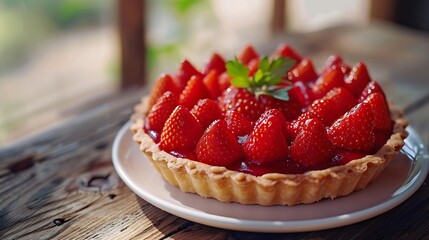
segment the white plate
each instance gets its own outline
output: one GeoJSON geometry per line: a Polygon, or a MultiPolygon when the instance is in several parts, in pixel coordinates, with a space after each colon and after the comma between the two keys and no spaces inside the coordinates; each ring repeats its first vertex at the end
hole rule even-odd
{"type": "Polygon", "coordinates": [[[236,230],[260,232],[297,232],[319,230],[342,226],[358,222],[381,214],[397,206],[411,196],[421,185],[425,179],[429,168],[429,159],[427,150],[420,139],[412,128],[407,128],[410,134],[403,149],[401,154],[394,158],[391,163],[383,172],[378,179],[364,190],[356,192],[348,196],[330,200],[323,200],[317,203],[304,205],[289,206],[271,206],[245,205],[234,203],[223,203],[213,199],[206,199],[192,193],[184,193],[179,189],[170,185],[158,174],[149,161],[139,150],[137,145],[132,139],[132,133],[129,129],[131,123],[126,123],[119,132],[114,141],[112,154],[114,166],[122,179],[133,191],[148,202],[159,208],[184,219],[216,227],[236,230]]]}

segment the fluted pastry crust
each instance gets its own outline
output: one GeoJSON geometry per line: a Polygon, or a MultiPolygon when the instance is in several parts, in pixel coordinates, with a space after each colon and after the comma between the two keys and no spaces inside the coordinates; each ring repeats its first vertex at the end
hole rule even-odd
{"type": "Polygon", "coordinates": [[[236,171],[229,170],[225,167],[213,166],[188,159],[175,157],[164,151],[160,150],[158,146],[143,129],[144,123],[144,116],[147,110],[147,99],[143,98],[140,104],[135,107],[135,111],[132,117],[132,124],[131,128],[134,132],[133,140],[140,145],[140,149],[148,158],[159,173],[171,184],[178,187],[184,192],[195,193],[203,197],[216,199],[223,202],[236,202],[244,204],[275,205],[294,205],[304,203],[313,203],[325,198],[333,199],[337,197],[347,195],[355,191],[365,189],[370,182],[374,181],[391,160],[400,150],[404,144],[404,140],[408,135],[405,129],[409,122],[401,118],[402,114],[399,110],[391,108],[392,116],[395,122],[393,133],[388,141],[373,155],[368,155],[360,159],[354,160],[344,165],[332,167],[322,170],[315,170],[300,174],[290,174],[270,173],[260,176],[256,176],[236,171]]]}

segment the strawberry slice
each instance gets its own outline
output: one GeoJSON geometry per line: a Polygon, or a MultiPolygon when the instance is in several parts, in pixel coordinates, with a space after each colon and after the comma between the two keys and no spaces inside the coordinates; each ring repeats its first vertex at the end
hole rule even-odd
{"type": "Polygon", "coordinates": [[[187,83],[186,87],[185,88],[182,92],[179,97],[179,104],[184,106],[190,109],[201,99],[207,98],[211,97],[203,82],[202,78],[198,75],[195,75],[191,77],[191,78],[187,83]]]}
{"type": "Polygon", "coordinates": [[[312,103],[312,98],[310,89],[305,86],[302,82],[295,82],[292,87],[288,92],[290,99],[290,101],[293,101],[298,102],[302,109],[306,107],[312,103]]]}
{"type": "Polygon", "coordinates": [[[374,93],[370,95],[369,95],[367,99],[363,102],[369,103],[371,106],[373,110],[374,114],[374,128],[379,130],[383,130],[389,132],[391,132],[392,128],[392,121],[390,116],[390,112],[386,101],[384,97],[381,93],[374,93]]]}
{"type": "Polygon", "coordinates": [[[244,136],[250,134],[253,128],[252,123],[244,117],[245,116],[237,111],[231,111],[225,116],[224,120],[226,121],[228,127],[232,133],[233,134],[238,137],[240,136],[244,136]]]}
{"type": "Polygon", "coordinates": [[[170,116],[165,123],[161,135],[159,144],[161,149],[168,151],[190,151],[194,150],[200,138],[203,134],[204,130],[203,129],[195,117],[184,107],[179,105],[174,110],[170,116]]]}
{"type": "Polygon", "coordinates": [[[317,79],[312,88],[313,95],[315,99],[321,98],[327,93],[334,88],[342,86],[344,81],[344,75],[340,68],[335,66],[332,67],[332,68],[323,75],[317,79]]]}
{"type": "Polygon", "coordinates": [[[148,105],[148,109],[151,109],[152,107],[165,92],[169,91],[173,93],[178,95],[179,91],[176,86],[173,79],[170,75],[166,74],[162,74],[159,78],[155,83],[153,87],[149,98],[148,105]]]}
{"type": "Polygon", "coordinates": [[[342,71],[345,74],[349,74],[351,70],[350,66],[347,65],[340,56],[336,55],[332,55],[328,57],[326,62],[325,67],[322,71],[322,74],[324,74],[329,71],[330,71],[331,68],[335,67],[339,67],[342,71]]]}
{"type": "Polygon", "coordinates": [[[255,58],[251,60],[247,66],[249,70],[249,76],[253,76],[259,68],[260,60],[259,58],[255,58]]]}
{"type": "Polygon", "coordinates": [[[286,57],[295,60],[297,63],[301,61],[302,59],[302,58],[290,45],[286,44],[280,44],[273,53],[271,57],[271,58],[286,57]]]}
{"type": "Polygon", "coordinates": [[[322,122],[316,118],[312,118],[305,121],[302,131],[298,134],[296,138],[291,145],[290,150],[292,160],[302,165],[307,167],[314,166],[321,163],[329,161],[335,154],[335,148],[329,140],[324,126],[322,122]]]}
{"type": "Polygon", "coordinates": [[[204,69],[203,72],[204,75],[208,74],[210,71],[215,70],[220,74],[226,71],[225,63],[226,63],[222,56],[217,53],[214,53],[211,58],[209,62],[206,64],[204,69]]]}
{"type": "Polygon", "coordinates": [[[357,104],[357,100],[352,96],[352,94],[345,89],[340,87],[341,88],[335,88],[329,92],[321,99],[314,101],[307,111],[311,117],[320,119],[327,127],[334,121],[340,117],[354,106],[357,104]]]}
{"type": "Polygon", "coordinates": [[[335,122],[331,126],[328,131],[328,136],[331,141],[336,147],[344,149],[361,151],[366,153],[370,151],[374,146],[375,142],[374,127],[374,113],[370,104],[366,103],[361,103],[357,105],[335,122]]]}
{"type": "Polygon", "coordinates": [[[230,111],[237,111],[244,115],[245,117],[251,121],[257,120],[260,115],[266,110],[266,107],[259,103],[253,94],[249,92],[243,88],[237,88],[232,86],[225,91],[223,93],[219,98],[219,106],[224,114],[230,111]]]}
{"type": "Polygon", "coordinates": [[[219,76],[217,70],[212,70],[203,78],[203,82],[210,95],[212,99],[216,99],[221,93],[221,90],[219,84],[219,76]]]}
{"type": "Polygon", "coordinates": [[[249,44],[250,45],[245,46],[243,50],[241,52],[237,57],[243,64],[248,65],[252,59],[259,58],[259,54],[256,51],[253,46],[249,44]]]}
{"type": "Polygon", "coordinates": [[[197,145],[196,150],[197,157],[199,161],[213,166],[227,166],[239,162],[242,158],[242,150],[240,145],[237,141],[235,136],[228,130],[226,122],[223,120],[217,120],[207,129],[199,141],[197,145]]]}
{"type": "Polygon", "coordinates": [[[367,69],[366,65],[362,63],[358,63],[351,71],[349,76],[345,78],[345,86],[355,97],[359,97],[364,89],[371,80],[367,69]]]}
{"type": "Polygon", "coordinates": [[[217,104],[212,100],[210,99],[202,99],[198,101],[198,103],[192,108],[191,112],[196,118],[204,129],[205,129],[214,121],[221,118],[221,111],[217,104]]]}
{"type": "Polygon", "coordinates": [[[286,130],[290,141],[293,141],[302,130],[305,125],[306,121],[311,118],[312,118],[311,113],[307,112],[306,112],[302,114],[296,119],[291,122],[288,122],[286,125],[286,130]]]}
{"type": "Polygon", "coordinates": [[[186,86],[189,79],[194,75],[202,77],[204,75],[197,70],[195,68],[188,60],[183,60],[176,74],[176,84],[181,92],[185,87],[186,86]]]}
{"type": "Polygon", "coordinates": [[[304,59],[296,65],[293,69],[288,72],[288,79],[293,82],[301,81],[304,82],[310,82],[316,79],[317,79],[318,76],[314,68],[312,61],[309,59],[304,59]]]}
{"type": "Polygon", "coordinates": [[[161,132],[166,121],[169,117],[177,105],[177,99],[174,93],[167,91],[158,99],[157,103],[153,106],[148,114],[147,119],[148,128],[155,131],[160,132],[161,132]]]}
{"type": "Polygon", "coordinates": [[[370,94],[375,93],[381,93],[385,99],[385,95],[380,85],[375,81],[371,81],[364,89],[361,94],[359,100],[359,102],[363,102],[370,94]]]}
{"type": "Polygon", "coordinates": [[[285,121],[283,116],[280,111],[276,109],[272,109],[263,113],[256,123],[254,129],[247,139],[246,139],[243,144],[244,153],[248,162],[256,164],[263,164],[279,160],[284,160],[288,158],[288,149],[286,139],[284,135],[284,129],[285,121]]]}

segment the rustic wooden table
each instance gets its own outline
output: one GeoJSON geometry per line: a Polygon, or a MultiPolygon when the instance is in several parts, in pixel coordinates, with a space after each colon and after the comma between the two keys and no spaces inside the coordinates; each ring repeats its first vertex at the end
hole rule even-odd
{"type": "MultiPolygon", "coordinates": [[[[132,107],[147,90],[125,93],[69,122],[28,140],[0,149],[0,239],[204,239],[429,239],[429,186],[426,180],[417,192],[396,208],[378,216],[352,225],[322,231],[276,234],[244,232],[220,229],[203,225],[185,220],[158,209],[137,196],[121,181],[112,165],[111,154],[112,142],[119,128],[128,121],[132,107]]],[[[338,27],[309,35],[277,36],[270,47],[281,41],[290,42],[305,54],[315,58],[317,66],[321,66],[323,59],[333,52],[342,54],[347,61],[353,63],[362,59],[368,64],[372,77],[383,84],[389,98],[405,109],[407,118],[420,135],[427,146],[429,142],[429,87],[429,36],[381,23],[377,23],[365,28],[355,27],[338,27]]]]}

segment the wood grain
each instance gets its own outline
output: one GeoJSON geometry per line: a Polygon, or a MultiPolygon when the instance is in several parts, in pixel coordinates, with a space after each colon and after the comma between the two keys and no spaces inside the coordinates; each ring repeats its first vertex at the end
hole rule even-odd
{"type": "MultiPolygon", "coordinates": [[[[93,110],[80,118],[33,138],[0,150],[0,239],[226,239],[230,240],[241,239],[397,239],[429,239],[429,187],[428,178],[416,193],[399,206],[383,214],[365,221],[347,226],[328,230],[301,233],[273,234],[232,231],[210,227],[188,221],[167,213],[149,204],[134,194],[119,178],[112,165],[110,154],[113,140],[118,130],[129,119],[133,105],[145,92],[137,92],[131,94],[127,92],[107,105],[93,110]]],[[[411,124],[418,132],[425,143],[429,145],[429,104],[425,103],[408,114],[411,124]]],[[[392,100],[411,102],[418,100],[419,96],[407,95],[406,99],[398,97],[392,100]]],[[[388,96],[402,96],[399,88],[389,88],[388,96]]],[[[409,89],[424,92],[420,85],[409,83],[409,89]]]]}

